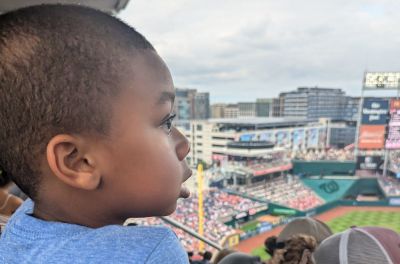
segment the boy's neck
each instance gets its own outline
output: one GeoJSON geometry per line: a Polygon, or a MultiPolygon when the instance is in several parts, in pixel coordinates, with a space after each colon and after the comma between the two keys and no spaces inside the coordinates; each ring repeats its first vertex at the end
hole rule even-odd
{"type": "Polygon", "coordinates": [[[84,226],[91,228],[99,228],[107,225],[114,224],[123,224],[115,220],[111,220],[104,214],[100,213],[96,213],[91,210],[86,211],[81,213],[79,209],[82,209],[77,207],[71,204],[69,204],[66,209],[62,206],[57,206],[56,204],[52,204],[34,203],[33,216],[39,219],[46,221],[60,222],[64,223],[73,224],[84,226]]]}

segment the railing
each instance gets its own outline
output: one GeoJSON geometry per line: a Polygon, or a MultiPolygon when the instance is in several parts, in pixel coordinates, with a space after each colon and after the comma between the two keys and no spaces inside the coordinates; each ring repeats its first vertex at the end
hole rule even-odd
{"type": "Polygon", "coordinates": [[[171,225],[184,231],[194,237],[198,239],[220,251],[221,249],[222,251],[222,247],[216,243],[202,236],[193,230],[184,225],[177,221],[169,217],[160,217],[162,220],[171,225]]]}

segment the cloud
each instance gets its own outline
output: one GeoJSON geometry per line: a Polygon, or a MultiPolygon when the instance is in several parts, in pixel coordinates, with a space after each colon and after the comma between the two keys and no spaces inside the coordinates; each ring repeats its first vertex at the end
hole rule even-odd
{"type": "Polygon", "coordinates": [[[400,6],[400,2],[393,0],[357,0],[351,1],[337,0],[321,1],[315,0],[301,1],[229,0],[225,1],[197,0],[137,0],[130,2],[127,8],[120,14],[120,18],[135,27],[151,41],[169,66],[176,85],[182,87],[191,87],[210,92],[212,101],[234,101],[253,100],[258,97],[273,97],[284,91],[292,90],[299,86],[313,86],[343,88],[348,94],[359,95],[364,70],[399,70],[400,32],[400,16],[396,13],[400,6]]]}

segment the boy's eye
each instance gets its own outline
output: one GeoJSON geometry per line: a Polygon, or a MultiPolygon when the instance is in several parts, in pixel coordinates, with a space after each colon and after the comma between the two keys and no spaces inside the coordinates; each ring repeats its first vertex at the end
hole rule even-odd
{"type": "Polygon", "coordinates": [[[174,117],[175,119],[176,114],[171,114],[161,123],[160,128],[161,128],[168,134],[166,135],[170,135],[172,130],[172,124],[174,117]]]}

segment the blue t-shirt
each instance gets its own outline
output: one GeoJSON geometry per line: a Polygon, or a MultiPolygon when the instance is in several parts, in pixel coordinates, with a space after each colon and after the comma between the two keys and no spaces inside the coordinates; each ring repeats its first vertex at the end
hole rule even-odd
{"type": "Polygon", "coordinates": [[[72,263],[76,264],[101,263],[169,263],[174,264],[189,263],[187,255],[176,236],[170,229],[164,227],[124,226],[112,225],[94,229],[82,226],[57,222],[44,221],[30,215],[34,209],[32,200],[26,200],[10,219],[0,239],[0,262],[9,264],[16,263],[20,264],[25,263],[35,264],[40,263],[72,263]]]}

